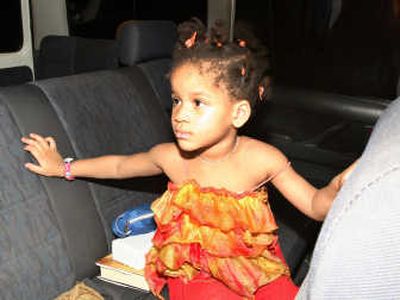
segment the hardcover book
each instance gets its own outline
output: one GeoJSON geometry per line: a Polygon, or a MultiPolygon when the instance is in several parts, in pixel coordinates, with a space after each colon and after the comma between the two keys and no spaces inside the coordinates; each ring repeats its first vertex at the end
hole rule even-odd
{"type": "Polygon", "coordinates": [[[113,259],[112,254],[110,254],[98,260],[96,263],[100,268],[100,274],[99,279],[109,282],[128,287],[141,289],[149,292],[149,288],[144,276],[144,269],[136,269],[132,267],[126,265],[113,259]]]}

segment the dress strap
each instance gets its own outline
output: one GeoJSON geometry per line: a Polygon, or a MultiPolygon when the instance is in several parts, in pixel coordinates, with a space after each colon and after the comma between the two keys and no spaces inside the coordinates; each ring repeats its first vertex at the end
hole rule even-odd
{"type": "Polygon", "coordinates": [[[263,181],[254,188],[253,187],[253,191],[254,191],[258,189],[278,176],[282,173],[286,171],[291,165],[291,163],[289,160],[286,165],[282,167],[279,171],[274,174],[270,176],[265,180],[263,181]]]}

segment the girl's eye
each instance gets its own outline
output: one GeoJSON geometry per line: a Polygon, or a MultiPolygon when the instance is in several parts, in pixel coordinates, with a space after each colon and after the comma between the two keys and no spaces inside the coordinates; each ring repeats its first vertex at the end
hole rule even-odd
{"type": "Polygon", "coordinates": [[[173,106],[175,106],[179,104],[180,102],[180,100],[178,98],[174,97],[172,97],[172,102],[173,106]]]}
{"type": "Polygon", "coordinates": [[[199,107],[203,105],[204,104],[201,100],[197,99],[194,99],[193,102],[194,103],[195,107],[199,107]]]}

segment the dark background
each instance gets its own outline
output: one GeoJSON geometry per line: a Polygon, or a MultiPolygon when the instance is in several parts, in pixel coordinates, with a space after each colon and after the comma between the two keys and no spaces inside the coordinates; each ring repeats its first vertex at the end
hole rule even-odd
{"type": "MultiPolygon", "coordinates": [[[[269,47],[275,83],[285,85],[355,96],[392,99],[397,96],[397,84],[400,71],[400,0],[395,0],[236,0],[236,24],[245,24],[269,47]]],[[[195,15],[206,22],[207,16],[207,0],[186,1],[178,0],[67,0],[68,18],[71,35],[93,38],[114,39],[118,25],[126,20],[137,19],[167,19],[179,23],[195,15]],[[93,19],[88,19],[87,14],[88,7],[97,1],[99,5],[93,19]]],[[[20,23],[20,12],[19,1],[9,0],[1,0],[0,5],[0,52],[9,52],[16,51],[22,46],[22,27],[20,23]]]]}
{"type": "Polygon", "coordinates": [[[0,52],[13,52],[19,50],[22,46],[22,30],[21,17],[20,2],[13,0],[1,0],[0,3],[0,52]]]}
{"type": "MultiPolygon", "coordinates": [[[[270,49],[274,78],[277,83],[349,95],[393,99],[396,95],[396,86],[398,78],[400,61],[398,6],[398,0],[251,0],[253,1],[237,0],[236,21],[251,27],[255,33],[270,49]],[[342,4],[336,19],[334,15],[337,4],[342,4]]],[[[71,35],[113,39],[118,24],[129,19],[168,19],[179,23],[195,15],[205,22],[207,17],[207,1],[194,1],[124,0],[102,0],[96,18],[88,22],[82,22],[81,14],[90,1],[67,0],[71,35]]]]}

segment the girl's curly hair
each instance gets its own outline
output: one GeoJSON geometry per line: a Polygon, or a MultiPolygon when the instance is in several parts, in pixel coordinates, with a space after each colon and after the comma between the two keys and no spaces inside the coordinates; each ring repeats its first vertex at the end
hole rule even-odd
{"type": "Polygon", "coordinates": [[[268,56],[268,50],[259,43],[254,37],[248,38],[252,34],[240,32],[237,33],[232,42],[229,41],[228,32],[221,21],[216,21],[214,25],[208,32],[204,24],[197,17],[178,25],[178,39],[173,56],[173,69],[187,62],[196,63],[207,63],[207,71],[214,71],[216,84],[222,83],[233,98],[238,99],[248,99],[253,107],[258,101],[266,99],[270,93],[270,81],[269,74],[270,70],[268,56]]]}

